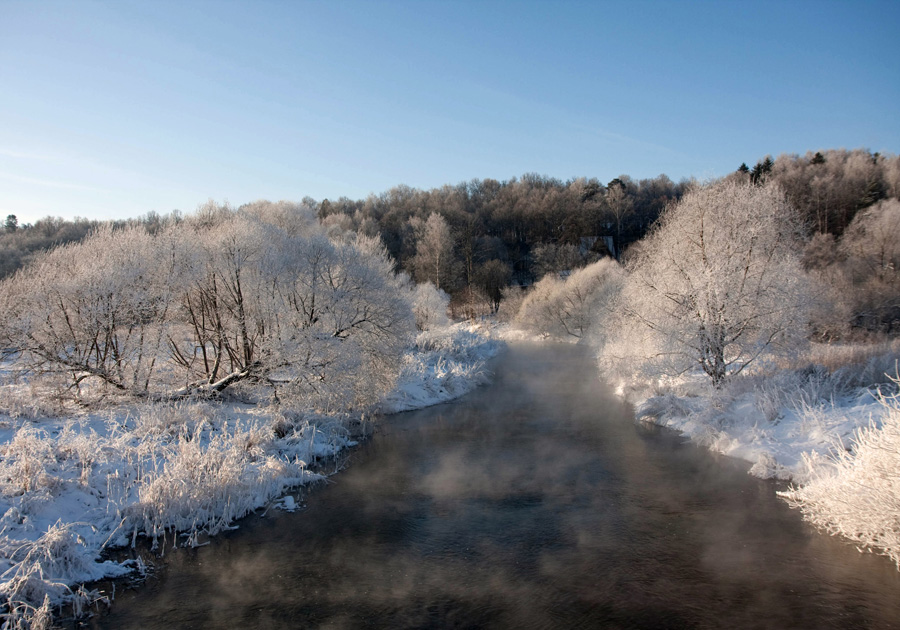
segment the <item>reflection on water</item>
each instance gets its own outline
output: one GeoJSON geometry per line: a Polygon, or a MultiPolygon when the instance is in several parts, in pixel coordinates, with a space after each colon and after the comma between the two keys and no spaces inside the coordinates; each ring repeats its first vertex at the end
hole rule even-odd
{"type": "Polygon", "coordinates": [[[168,552],[165,568],[138,590],[119,595],[111,613],[92,622],[101,628],[682,628],[686,627],[803,628],[900,627],[900,575],[886,559],[857,553],[853,547],[814,532],[774,496],[773,485],[747,476],[747,465],[703,452],[666,431],[634,425],[626,407],[597,382],[589,357],[575,347],[516,346],[495,362],[496,383],[456,403],[384,419],[373,439],[353,453],[350,467],[310,494],[305,512],[252,519],[206,548],[168,552]]]}

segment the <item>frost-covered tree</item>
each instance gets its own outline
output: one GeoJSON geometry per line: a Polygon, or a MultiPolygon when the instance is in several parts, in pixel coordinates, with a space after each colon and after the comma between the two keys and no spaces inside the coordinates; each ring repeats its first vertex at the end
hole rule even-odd
{"type": "Polygon", "coordinates": [[[429,330],[435,327],[447,325],[449,321],[447,314],[450,298],[448,294],[437,288],[430,282],[426,282],[414,286],[413,293],[413,312],[415,316],[417,329],[421,331],[429,330]]]}
{"type": "Polygon", "coordinates": [[[839,265],[849,281],[843,287],[852,301],[856,324],[869,328],[885,328],[892,331],[900,322],[900,200],[890,199],[878,203],[856,215],[841,239],[839,251],[843,259],[839,265]]]}
{"type": "Polygon", "coordinates": [[[401,354],[412,344],[415,326],[411,302],[399,279],[393,274],[393,263],[379,240],[355,234],[337,241],[314,235],[309,237],[297,237],[280,250],[283,255],[272,261],[280,270],[271,277],[274,286],[270,310],[276,315],[269,323],[271,349],[265,357],[263,367],[270,381],[278,384],[283,395],[314,402],[320,407],[364,406],[372,403],[392,386],[401,354]]]}
{"type": "Polygon", "coordinates": [[[180,291],[181,305],[178,321],[186,326],[176,328],[169,341],[172,358],[182,371],[187,389],[205,388],[218,391],[247,376],[260,365],[260,354],[267,329],[267,313],[264,303],[268,282],[262,262],[272,244],[271,234],[281,234],[247,213],[224,212],[210,224],[208,216],[202,212],[191,225],[192,230],[182,234],[183,246],[192,260],[191,268],[193,272],[180,291]]]}
{"type": "Polygon", "coordinates": [[[410,343],[414,325],[411,305],[392,270],[392,263],[378,240],[348,232],[329,239],[319,226],[300,217],[287,222],[282,213],[257,209],[252,213],[236,213],[190,239],[200,244],[194,282],[182,293],[182,315],[187,326],[181,344],[172,339],[173,358],[190,375],[187,390],[219,390],[243,379],[264,379],[276,388],[277,396],[328,407],[371,403],[391,382],[398,357],[410,343]]]}
{"type": "Polygon", "coordinates": [[[809,297],[808,283],[795,251],[799,228],[796,213],[776,185],[752,185],[722,180],[690,191],[678,204],[667,209],[652,232],[627,262],[627,277],[618,300],[616,316],[605,322],[605,343],[600,356],[607,369],[625,365],[638,372],[675,374],[699,367],[716,386],[753,363],[765,352],[789,348],[805,338],[809,297]]]}
{"type": "Polygon", "coordinates": [[[147,392],[158,365],[161,342],[172,312],[173,290],[181,281],[186,268],[171,239],[154,237],[138,227],[115,231],[106,226],[84,241],[57,248],[3,283],[0,293],[4,311],[3,346],[19,351],[18,366],[32,372],[62,376],[70,391],[77,393],[84,384],[101,383],[120,391],[141,394],[147,392]]]}
{"type": "Polygon", "coordinates": [[[538,334],[559,338],[585,339],[595,321],[603,316],[619,289],[622,275],[621,267],[611,258],[604,259],[576,271],[564,280],[554,274],[549,274],[537,283],[525,298],[514,321],[516,327],[538,334]]]}
{"type": "Polygon", "coordinates": [[[296,406],[333,409],[372,404],[393,384],[401,354],[410,347],[415,329],[410,296],[393,272],[393,264],[379,240],[333,230],[330,239],[307,207],[259,202],[237,211],[209,203],[181,224],[162,227],[153,234],[139,226],[118,230],[106,227],[86,241],[56,249],[0,285],[0,346],[16,355],[16,366],[31,373],[62,375],[73,391],[95,382],[130,394],[170,397],[217,392],[243,381],[275,391],[275,397],[296,406]]]}
{"type": "Polygon", "coordinates": [[[900,401],[895,397],[886,397],[881,399],[886,408],[880,426],[876,424],[857,430],[849,447],[834,450],[832,461],[827,463],[807,458],[807,465],[814,472],[806,485],[780,493],[792,507],[799,508],[807,519],[822,530],[845,537],[859,548],[888,556],[900,570],[900,485],[897,480],[900,467],[900,401]]]}
{"type": "Polygon", "coordinates": [[[439,289],[446,289],[450,280],[453,261],[453,239],[448,222],[439,214],[433,212],[417,231],[414,264],[417,279],[421,282],[430,281],[439,289]]]}
{"type": "Polygon", "coordinates": [[[501,297],[501,302],[496,314],[498,320],[505,323],[509,323],[513,322],[519,311],[523,302],[527,296],[527,292],[525,288],[518,285],[510,285],[503,289],[501,297]]]}

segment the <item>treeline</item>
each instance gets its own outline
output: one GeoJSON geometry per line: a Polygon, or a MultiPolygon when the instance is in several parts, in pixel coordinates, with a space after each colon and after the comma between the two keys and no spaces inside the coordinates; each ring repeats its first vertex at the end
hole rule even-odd
{"type": "Polygon", "coordinates": [[[0,278],[8,276],[31,261],[35,255],[59,245],[79,241],[83,239],[101,224],[97,221],[77,218],[73,221],[67,221],[60,218],[47,217],[32,224],[19,225],[15,215],[8,215],[0,239],[0,278]]]}
{"type": "MultiPolygon", "coordinates": [[[[636,181],[625,174],[605,184],[594,178],[579,178],[565,181],[532,174],[506,181],[480,180],[424,191],[401,185],[363,200],[325,200],[316,205],[321,219],[372,235],[379,234],[400,268],[419,281],[428,280],[453,295],[457,315],[470,315],[497,308],[503,287],[509,284],[530,285],[547,273],[577,269],[607,255],[620,259],[625,249],[644,238],[667,206],[676,202],[695,184],[689,181],[674,182],[666,176],[636,181]]],[[[751,168],[743,164],[727,178],[759,185],[769,182],[779,185],[798,212],[807,238],[820,233],[839,240],[859,212],[880,201],[900,196],[900,158],[861,150],[836,149],[797,155],[766,156],[751,168]]]]}
{"type": "Polygon", "coordinates": [[[774,181],[782,188],[788,199],[798,210],[811,234],[822,233],[840,236],[849,225],[858,212],[883,199],[900,197],[900,158],[895,155],[883,155],[863,149],[849,150],[839,149],[805,153],[804,157],[793,154],[780,156],[774,160],[769,156],[760,161],[751,169],[743,163],[734,177],[755,183],[774,181]]]}
{"type": "MultiPolygon", "coordinates": [[[[420,282],[429,281],[452,296],[455,315],[475,315],[496,310],[507,285],[529,285],[548,273],[577,269],[608,255],[619,259],[630,246],[644,238],[667,206],[681,199],[694,183],[686,180],[676,183],[664,175],[637,181],[624,174],[604,184],[596,178],[578,178],[565,181],[533,173],[506,181],[483,179],[423,191],[403,185],[365,199],[303,200],[326,225],[381,238],[397,267],[420,282]]],[[[820,233],[836,244],[857,214],[881,200],[900,197],[900,158],[873,153],[865,149],[838,149],[763,158],[751,168],[743,164],[727,178],[742,182],[778,184],[800,213],[808,239],[820,233]]],[[[34,252],[81,239],[100,225],[83,219],[70,222],[47,217],[30,226],[19,227],[7,221],[5,233],[0,236],[0,277],[7,276],[32,258],[34,252]]],[[[183,219],[178,211],[162,216],[153,212],[136,219],[114,222],[114,227],[143,225],[151,234],[183,219]]]]}
{"type": "Polygon", "coordinates": [[[183,218],[179,210],[163,215],[151,211],[141,217],[123,220],[107,221],[100,221],[77,217],[71,221],[56,217],[49,216],[36,221],[32,224],[20,224],[15,214],[7,215],[0,233],[0,278],[7,277],[33,260],[38,255],[55,247],[81,241],[102,226],[109,226],[115,229],[137,226],[143,226],[149,233],[154,234],[167,225],[180,223],[183,218]]]}
{"type": "Polygon", "coordinates": [[[680,198],[689,182],[674,183],[665,174],[653,179],[634,180],[625,174],[605,184],[594,178],[579,178],[566,181],[534,174],[528,174],[508,181],[478,180],[424,191],[401,185],[363,200],[323,200],[317,207],[320,219],[372,235],[379,234],[400,268],[419,281],[427,280],[454,296],[454,303],[465,306],[468,314],[474,309],[497,309],[501,289],[509,284],[529,284],[548,272],[577,268],[605,256],[618,256],[628,245],[643,236],[667,204],[680,198]]]}

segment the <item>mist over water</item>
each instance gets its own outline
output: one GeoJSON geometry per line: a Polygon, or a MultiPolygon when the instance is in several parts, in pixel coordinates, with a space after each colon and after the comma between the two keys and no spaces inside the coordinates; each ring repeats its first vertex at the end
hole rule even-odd
{"type": "Polygon", "coordinates": [[[240,528],[197,550],[167,551],[164,568],[137,590],[119,594],[110,614],[91,621],[95,628],[679,628],[835,628],[900,626],[900,574],[886,559],[858,553],[852,546],[815,532],[774,496],[773,484],[747,476],[748,465],[704,452],[665,430],[635,424],[628,408],[598,381],[591,357],[579,347],[517,344],[493,363],[496,382],[455,403],[382,419],[373,438],[351,454],[350,467],[307,495],[305,511],[244,520],[240,528]]]}

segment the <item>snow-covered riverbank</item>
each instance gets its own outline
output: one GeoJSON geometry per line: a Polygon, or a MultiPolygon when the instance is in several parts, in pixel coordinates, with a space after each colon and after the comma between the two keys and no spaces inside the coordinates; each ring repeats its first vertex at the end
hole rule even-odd
{"type": "Polygon", "coordinates": [[[754,379],[718,391],[709,387],[702,377],[681,379],[662,388],[631,390],[626,397],[634,404],[636,419],[651,422],[677,430],[692,440],[716,452],[748,461],[753,464],[749,473],[760,477],[805,482],[811,474],[811,467],[822,461],[836,448],[849,446],[856,431],[872,422],[879,423],[886,408],[878,401],[878,387],[863,387],[837,392],[827,385],[828,392],[814,392],[823,384],[815,374],[803,383],[795,386],[793,399],[785,399],[789,394],[781,383],[754,379]]]}
{"type": "MultiPolygon", "coordinates": [[[[132,404],[66,417],[28,417],[20,401],[0,411],[0,591],[7,606],[4,614],[11,627],[27,617],[36,624],[49,613],[51,606],[67,600],[81,607],[105,595],[78,589],[77,584],[134,571],[134,563],[98,562],[103,549],[126,545],[146,535],[163,551],[166,545],[202,544],[207,537],[232,527],[235,520],[260,508],[276,506],[292,510],[294,503],[288,489],[322,478],[307,467],[355,444],[349,427],[360,418],[300,413],[241,403],[191,400],[174,403],[132,404]]],[[[419,335],[416,349],[406,355],[396,387],[384,400],[380,410],[389,413],[423,407],[461,396],[488,379],[483,363],[503,345],[483,329],[460,324],[419,335]]]]}
{"type": "MultiPolygon", "coordinates": [[[[897,471],[900,467],[900,403],[897,398],[897,345],[884,352],[873,352],[870,356],[829,369],[826,361],[815,362],[802,369],[785,369],[772,373],[742,376],[716,390],[701,373],[649,383],[635,381],[618,383],[620,393],[634,405],[636,417],[680,431],[688,438],[716,452],[751,462],[750,474],[794,482],[790,489],[780,493],[792,506],[802,510],[804,517],[826,532],[846,537],[860,548],[888,556],[900,567],[900,487],[897,483],[897,471]]],[[[818,352],[831,355],[859,353],[864,347],[821,347],[818,352]]]]}

